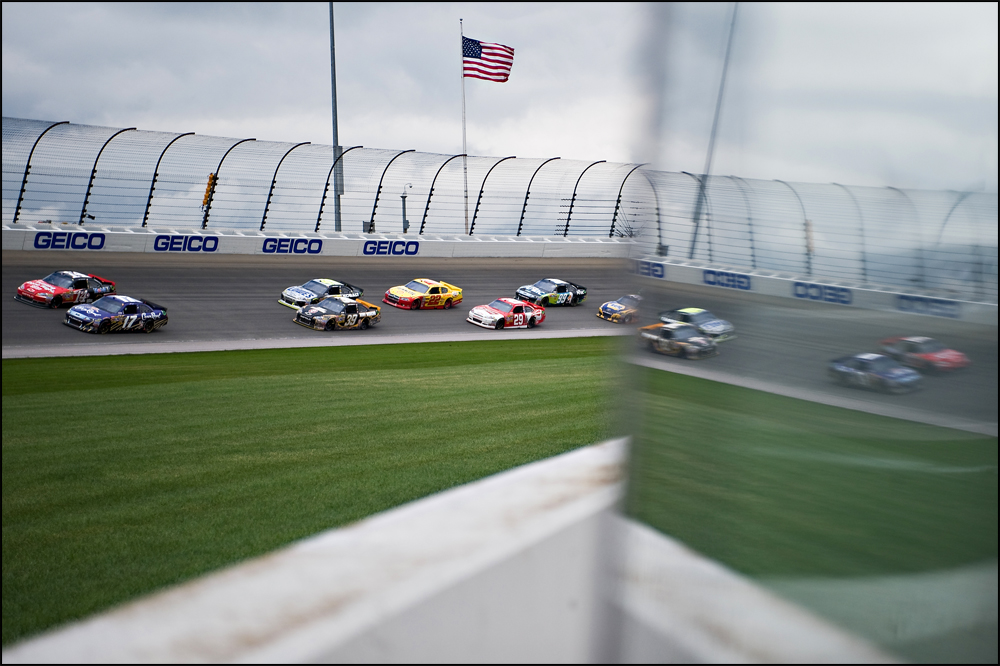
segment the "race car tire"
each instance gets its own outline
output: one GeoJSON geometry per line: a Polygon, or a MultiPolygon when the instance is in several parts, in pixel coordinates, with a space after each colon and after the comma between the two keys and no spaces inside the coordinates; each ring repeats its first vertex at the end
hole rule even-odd
{"type": "Polygon", "coordinates": [[[50,301],[49,307],[55,309],[62,305],[62,296],[56,296],[50,301]]]}
{"type": "Polygon", "coordinates": [[[412,310],[416,310],[420,309],[421,305],[421,301],[419,299],[413,300],[410,305],[410,309],[412,310]]]}
{"type": "Polygon", "coordinates": [[[625,324],[631,324],[633,321],[633,317],[632,315],[628,315],[621,321],[625,324]]]}
{"type": "Polygon", "coordinates": [[[697,357],[697,352],[689,347],[684,350],[684,354],[685,358],[689,359],[693,359],[697,357]]]}
{"type": "Polygon", "coordinates": [[[109,332],[111,325],[109,321],[105,320],[100,323],[97,330],[98,334],[105,334],[109,332]]]}
{"type": "Polygon", "coordinates": [[[369,323],[367,319],[365,319],[360,323],[359,328],[362,330],[367,330],[369,326],[369,323]]]}
{"type": "Polygon", "coordinates": [[[502,330],[504,327],[504,320],[502,319],[496,322],[495,326],[495,330],[502,330]]]}
{"type": "Polygon", "coordinates": [[[530,317],[527,323],[527,328],[530,329],[534,328],[536,325],[536,321],[534,317],[530,317]]]}
{"type": "Polygon", "coordinates": [[[446,310],[451,309],[453,303],[451,299],[447,299],[443,307],[446,310]]]}
{"type": "Polygon", "coordinates": [[[148,334],[151,333],[155,330],[155,323],[151,320],[147,320],[143,322],[141,331],[148,334]]]}
{"type": "Polygon", "coordinates": [[[331,320],[326,323],[325,328],[326,331],[334,331],[336,330],[336,326],[335,322],[331,320]]]}

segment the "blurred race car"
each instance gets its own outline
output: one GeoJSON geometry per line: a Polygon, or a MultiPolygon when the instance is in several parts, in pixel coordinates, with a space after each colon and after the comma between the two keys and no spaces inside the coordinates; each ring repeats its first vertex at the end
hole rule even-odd
{"type": "Polygon", "coordinates": [[[696,328],[703,334],[711,338],[717,343],[735,338],[734,327],[730,322],[720,319],[707,310],[699,308],[681,308],[664,312],[659,315],[660,322],[677,322],[689,324],[696,328]]]}
{"type": "Polygon", "coordinates": [[[284,290],[278,302],[288,307],[295,309],[311,304],[315,304],[327,296],[343,296],[354,299],[361,298],[364,289],[344,282],[330,279],[314,279],[302,285],[290,287],[284,290]]]}
{"type": "Polygon", "coordinates": [[[528,285],[518,288],[514,298],[543,306],[560,305],[578,305],[586,301],[587,289],[581,285],[553,278],[541,279],[532,285],[528,285]]]}
{"type": "Polygon", "coordinates": [[[928,372],[935,371],[949,371],[969,366],[969,359],[965,354],[946,347],[940,342],[928,337],[893,337],[885,339],[880,342],[882,351],[904,365],[928,372]]]}
{"type": "Polygon", "coordinates": [[[691,359],[699,359],[718,355],[717,344],[710,338],[703,335],[693,326],[676,322],[659,323],[639,328],[639,341],[655,352],[691,359]]]}
{"type": "Polygon", "coordinates": [[[358,299],[353,299],[341,296],[332,296],[324,299],[317,304],[300,308],[293,319],[295,323],[310,328],[329,331],[347,329],[359,329],[364,330],[378,323],[381,318],[380,307],[358,299]]]}
{"type": "Polygon", "coordinates": [[[597,317],[616,323],[630,324],[638,318],[638,310],[643,297],[637,295],[631,294],[622,297],[614,301],[607,302],[601,305],[597,313],[597,317]]]}
{"type": "Polygon", "coordinates": [[[920,388],[922,381],[922,376],[914,370],[900,366],[894,359],[884,355],[872,353],[863,353],[837,359],[830,362],[828,369],[829,376],[843,385],[860,387],[894,393],[908,392],[920,388]]]}
{"type": "Polygon", "coordinates": [[[18,287],[15,299],[35,306],[57,308],[64,304],[84,303],[95,300],[105,295],[115,293],[116,289],[113,281],[94,275],[70,271],[63,270],[54,272],[43,278],[24,283],[18,287]]]}
{"type": "Polygon", "coordinates": [[[64,324],[82,331],[101,334],[118,331],[150,333],[166,324],[168,320],[166,308],[146,300],[116,294],[103,297],[91,304],[74,306],[68,311],[64,320],[64,324]]]}
{"type": "Polygon", "coordinates": [[[424,278],[419,278],[409,282],[405,285],[392,287],[384,293],[383,302],[402,309],[448,309],[462,302],[462,290],[458,287],[448,283],[424,278]]]}
{"type": "Polygon", "coordinates": [[[507,298],[499,298],[488,304],[477,306],[472,309],[467,317],[467,321],[481,327],[494,329],[513,328],[533,328],[545,320],[545,311],[542,307],[523,301],[507,298]]]}

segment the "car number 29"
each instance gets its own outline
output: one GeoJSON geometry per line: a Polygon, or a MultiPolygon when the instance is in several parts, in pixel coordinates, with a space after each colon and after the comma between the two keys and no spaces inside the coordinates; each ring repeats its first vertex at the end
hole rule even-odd
{"type": "Polygon", "coordinates": [[[513,326],[519,326],[524,325],[524,314],[513,314],[513,326]]]}

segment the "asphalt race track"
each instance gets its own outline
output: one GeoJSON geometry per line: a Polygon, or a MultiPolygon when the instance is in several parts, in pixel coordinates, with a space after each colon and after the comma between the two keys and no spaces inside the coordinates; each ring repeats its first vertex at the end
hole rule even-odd
{"type": "MultiPolygon", "coordinates": [[[[475,337],[623,333],[623,327],[596,318],[597,306],[637,289],[620,260],[588,259],[482,259],[281,257],[233,255],[205,256],[94,253],[3,252],[3,357],[30,355],[33,348],[106,347],[109,354],[167,345],[178,351],[193,343],[255,341],[254,346],[303,346],[314,340],[319,344],[371,342],[475,337]],[[41,277],[58,268],[90,272],[114,280],[121,294],[148,299],[169,308],[169,325],[151,334],[88,335],[62,325],[66,308],[56,311],[27,306],[12,299],[19,283],[41,277]],[[365,288],[363,299],[384,306],[381,324],[367,331],[319,332],[293,324],[293,310],[276,303],[282,289],[320,277],[340,279],[365,288]],[[544,277],[560,277],[588,287],[588,301],[581,307],[549,307],[546,321],[534,331],[487,331],[464,321],[470,308],[501,296],[513,296],[516,288],[544,277]],[[381,303],[384,290],[418,277],[444,280],[463,288],[464,302],[452,310],[403,311],[381,303]]],[[[670,284],[657,289],[645,286],[645,322],[651,323],[660,310],[688,306],[705,307],[736,325],[737,339],[720,344],[720,356],[702,361],[689,361],[648,354],[664,367],[700,368],[843,399],[866,401],[996,426],[997,418],[997,328],[937,318],[757,296],[715,288],[670,284]],[[826,377],[826,364],[831,358],[863,351],[877,351],[877,340],[894,335],[930,335],[969,355],[973,365],[957,373],[926,377],[923,390],[907,395],[887,395],[838,386],[826,377]]]]}

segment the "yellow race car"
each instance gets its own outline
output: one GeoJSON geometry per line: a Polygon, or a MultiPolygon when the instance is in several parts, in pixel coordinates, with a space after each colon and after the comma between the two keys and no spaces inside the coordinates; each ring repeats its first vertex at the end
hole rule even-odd
{"type": "Polygon", "coordinates": [[[622,297],[614,301],[607,302],[601,305],[596,316],[611,322],[629,324],[637,320],[639,315],[639,307],[643,297],[634,294],[630,294],[622,297]]]}
{"type": "Polygon", "coordinates": [[[392,287],[384,293],[383,302],[398,308],[415,310],[420,309],[449,309],[462,302],[462,289],[451,284],[424,278],[419,278],[409,282],[405,285],[392,287]]]}

